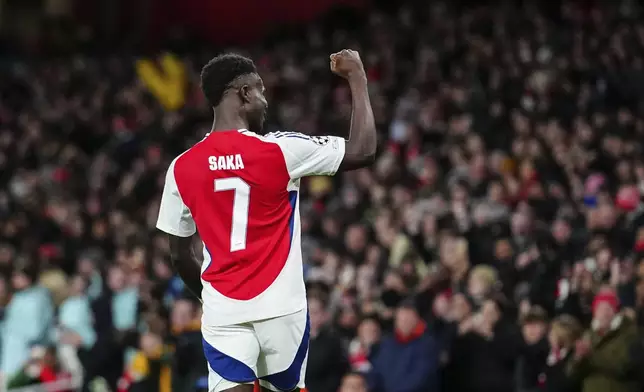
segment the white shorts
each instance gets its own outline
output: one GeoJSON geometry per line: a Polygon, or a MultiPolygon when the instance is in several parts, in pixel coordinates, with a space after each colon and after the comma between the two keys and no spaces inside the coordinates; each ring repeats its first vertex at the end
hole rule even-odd
{"type": "Polygon", "coordinates": [[[208,392],[217,392],[232,388],[241,384],[250,384],[259,379],[260,385],[274,391],[290,391],[296,388],[304,388],[304,380],[308,350],[310,331],[307,308],[296,313],[269,319],[228,326],[212,326],[202,325],[204,353],[209,366],[208,392]]]}

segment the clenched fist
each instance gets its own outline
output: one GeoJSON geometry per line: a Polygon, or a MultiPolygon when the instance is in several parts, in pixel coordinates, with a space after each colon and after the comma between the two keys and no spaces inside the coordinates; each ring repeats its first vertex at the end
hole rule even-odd
{"type": "Polygon", "coordinates": [[[346,49],[330,55],[330,65],[332,72],[346,79],[347,79],[351,76],[357,76],[364,75],[364,68],[358,51],[346,49]]]}

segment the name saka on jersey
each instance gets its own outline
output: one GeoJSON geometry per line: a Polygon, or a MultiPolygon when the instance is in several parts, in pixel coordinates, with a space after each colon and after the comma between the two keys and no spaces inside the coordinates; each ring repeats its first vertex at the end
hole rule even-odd
{"type": "Polygon", "coordinates": [[[244,165],[241,154],[234,154],[236,155],[216,156],[211,156],[208,158],[209,166],[210,170],[214,171],[217,170],[237,170],[244,169],[244,165]]]}
{"type": "Polygon", "coordinates": [[[160,207],[157,228],[172,235],[190,237],[198,231],[203,244],[202,285],[203,325],[223,326],[268,319],[294,313],[306,308],[306,296],[303,277],[299,207],[299,179],[306,176],[335,174],[344,156],[346,142],[343,138],[331,136],[313,137],[294,132],[275,132],[263,136],[244,130],[214,131],[174,160],[169,167],[160,207]]]}

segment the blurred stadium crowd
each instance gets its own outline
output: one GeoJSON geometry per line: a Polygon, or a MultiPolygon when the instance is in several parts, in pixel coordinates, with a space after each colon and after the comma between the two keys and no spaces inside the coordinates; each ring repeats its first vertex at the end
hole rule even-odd
{"type": "MultiPolygon", "coordinates": [[[[382,147],[374,167],[333,178],[310,178],[304,183],[301,209],[312,337],[306,382],[309,392],[421,392],[534,392],[538,391],[625,392],[644,390],[644,203],[644,105],[644,28],[641,5],[626,1],[597,4],[565,2],[554,12],[546,12],[534,1],[462,8],[443,0],[386,12],[375,7],[354,28],[326,28],[314,23],[269,44],[244,49],[256,60],[269,94],[271,126],[314,134],[346,135],[351,108],[349,89],[328,71],[328,54],[345,46],[360,50],[367,71],[382,147]]],[[[137,60],[128,55],[71,55],[46,61],[2,61],[0,112],[0,370],[9,389],[68,379],[58,391],[77,389],[156,392],[204,390],[205,363],[201,347],[199,302],[187,292],[170,267],[166,237],[153,229],[168,161],[210,131],[212,115],[199,90],[199,69],[215,52],[198,50],[137,60]]]]}

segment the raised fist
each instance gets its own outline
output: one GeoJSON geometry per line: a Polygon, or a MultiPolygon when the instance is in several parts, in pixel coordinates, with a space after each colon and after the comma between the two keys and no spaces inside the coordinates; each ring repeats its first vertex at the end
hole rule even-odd
{"type": "Polygon", "coordinates": [[[330,55],[330,65],[332,72],[346,79],[354,75],[364,75],[364,68],[358,51],[346,49],[330,55]]]}

